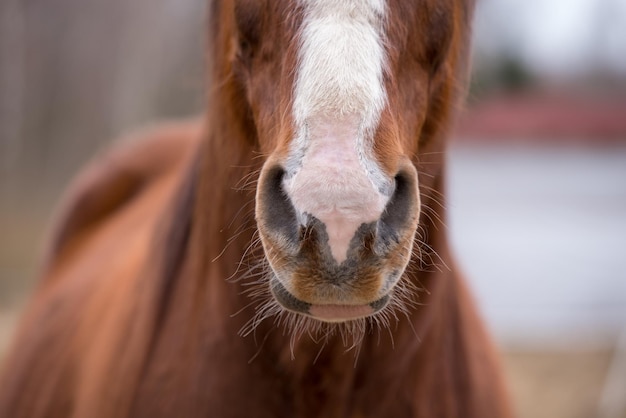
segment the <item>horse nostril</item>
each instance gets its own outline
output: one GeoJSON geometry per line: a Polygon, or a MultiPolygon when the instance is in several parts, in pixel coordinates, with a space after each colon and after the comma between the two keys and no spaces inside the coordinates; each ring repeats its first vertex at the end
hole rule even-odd
{"type": "Polygon", "coordinates": [[[261,176],[257,198],[257,217],[267,232],[286,238],[292,243],[298,242],[298,224],[296,212],[288,196],[283,189],[282,183],[285,172],[280,166],[275,166],[268,169],[261,176]]]}
{"type": "Polygon", "coordinates": [[[380,253],[387,253],[394,245],[399,243],[400,239],[400,233],[413,225],[419,213],[416,180],[416,175],[408,171],[400,171],[395,178],[395,190],[382,215],[377,225],[377,241],[376,250],[380,253]]]}

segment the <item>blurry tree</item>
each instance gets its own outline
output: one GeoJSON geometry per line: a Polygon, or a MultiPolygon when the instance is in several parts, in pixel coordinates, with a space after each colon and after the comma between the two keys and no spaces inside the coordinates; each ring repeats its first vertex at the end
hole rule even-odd
{"type": "Polygon", "coordinates": [[[2,199],[5,203],[18,197],[20,189],[30,186],[33,194],[50,189],[53,194],[94,150],[128,128],[165,116],[187,115],[199,109],[203,101],[204,21],[204,0],[54,0],[2,0],[0,5],[0,160],[2,199]]]}
{"type": "Polygon", "coordinates": [[[519,57],[506,55],[489,63],[483,63],[473,72],[470,84],[470,89],[468,97],[470,104],[474,102],[482,100],[485,96],[496,94],[518,94],[531,89],[535,87],[538,82],[537,78],[519,57]]]}
{"type": "Polygon", "coordinates": [[[204,100],[204,16],[205,0],[0,0],[0,310],[21,300],[25,291],[35,278],[44,228],[63,189],[85,162],[122,132],[157,119],[193,114],[200,109],[204,100]]]}

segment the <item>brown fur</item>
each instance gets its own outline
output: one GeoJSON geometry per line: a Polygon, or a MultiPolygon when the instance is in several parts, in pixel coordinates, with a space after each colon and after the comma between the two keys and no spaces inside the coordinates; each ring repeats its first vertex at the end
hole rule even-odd
{"type": "MultiPolygon", "coordinates": [[[[238,334],[255,315],[255,305],[245,292],[264,256],[255,243],[254,192],[246,183],[254,180],[268,155],[284,155],[292,128],[288,119],[295,52],[292,39],[302,18],[300,10],[285,2],[267,0],[239,2],[236,14],[231,1],[213,1],[209,20],[212,87],[205,121],[158,128],[136,145],[119,147],[87,169],[71,189],[59,219],[40,284],[23,319],[0,379],[0,417],[30,417],[453,417],[476,418],[505,417],[510,414],[496,356],[450,253],[445,234],[443,142],[460,80],[464,77],[471,4],[460,0],[406,2],[390,0],[390,70],[386,80],[391,102],[376,138],[378,158],[390,173],[402,164],[401,154],[409,156],[418,170],[422,211],[414,256],[402,280],[408,286],[424,290],[413,295],[420,303],[391,321],[390,329],[368,328],[358,347],[349,352],[337,332],[320,342],[306,334],[292,337],[283,324],[265,320],[244,337],[238,334]],[[246,41],[235,40],[235,21],[246,41]]],[[[262,277],[256,286],[267,286],[262,277]]]]}

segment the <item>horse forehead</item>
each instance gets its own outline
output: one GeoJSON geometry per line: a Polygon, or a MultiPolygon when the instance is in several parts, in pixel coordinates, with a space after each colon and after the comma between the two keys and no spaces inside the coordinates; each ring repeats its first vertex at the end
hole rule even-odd
{"type": "Polygon", "coordinates": [[[304,124],[310,117],[322,114],[337,116],[348,115],[359,115],[368,125],[372,125],[382,109],[385,99],[383,84],[384,49],[383,44],[383,21],[385,10],[385,0],[301,0],[304,7],[304,17],[300,33],[297,75],[295,81],[294,115],[297,123],[304,124]]]}

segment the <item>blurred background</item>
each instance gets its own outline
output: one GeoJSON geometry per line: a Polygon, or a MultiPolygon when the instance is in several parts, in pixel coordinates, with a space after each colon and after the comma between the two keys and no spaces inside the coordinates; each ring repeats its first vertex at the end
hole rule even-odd
{"type": "MultiPolygon", "coordinates": [[[[519,417],[626,417],[626,2],[622,0],[479,0],[474,33],[474,70],[465,112],[458,122],[449,154],[449,227],[455,250],[468,276],[482,310],[504,354],[507,375],[519,417]]],[[[0,5],[0,359],[34,282],[47,224],[64,187],[81,166],[123,132],[161,119],[192,115],[202,110],[204,95],[204,0],[1,0],[0,5]]]]}

